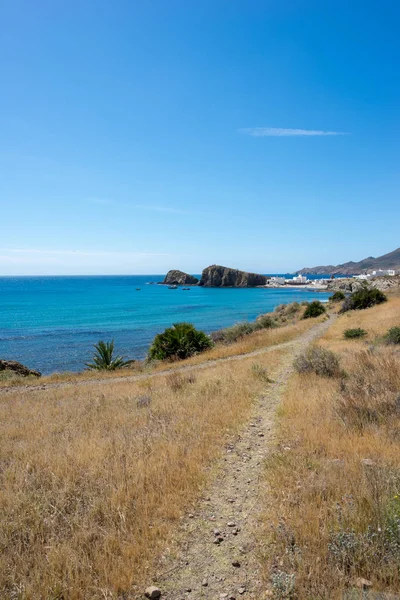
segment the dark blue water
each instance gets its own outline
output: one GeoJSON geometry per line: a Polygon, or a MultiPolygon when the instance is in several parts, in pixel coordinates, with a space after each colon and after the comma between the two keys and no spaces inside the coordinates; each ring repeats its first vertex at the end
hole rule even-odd
{"type": "Polygon", "coordinates": [[[143,276],[61,277],[0,277],[0,358],[17,360],[44,373],[60,371],[78,371],[83,369],[86,361],[91,359],[93,344],[102,339],[107,340],[114,339],[118,352],[132,358],[143,358],[154,336],[175,322],[187,321],[208,332],[231,325],[241,320],[253,320],[261,313],[269,312],[282,303],[317,299],[326,300],[330,294],[294,289],[244,289],[192,287],[190,291],[172,290],[165,286],[149,285],[149,281],[162,281],[163,276],[143,276]]]}

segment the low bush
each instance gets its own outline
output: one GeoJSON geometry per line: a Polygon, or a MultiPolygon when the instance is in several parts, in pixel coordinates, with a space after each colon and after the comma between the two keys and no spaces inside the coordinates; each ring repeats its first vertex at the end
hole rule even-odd
{"type": "Polygon", "coordinates": [[[278,326],[276,322],[272,316],[268,314],[263,314],[265,315],[260,315],[256,320],[255,324],[254,325],[254,330],[259,330],[264,329],[273,328],[278,326]]]}
{"type": "Polygon", "coordinates": [[[375,305],[380,304],[388,300],[386,296],[382,291],[374,288],[363,287],[363,288],[352,294],[344,300],[340,313],[346,312],[350,310],[360,310],[369,308],[375,305]]]}
{"type": "Polygon", "coordinates": [[[349,339],[353,339],[362,338],[366,336],[367,335],[367,331],[361,328],[351,328],[353,329],[348,329],[344,331],[344,338],[349,339]]]}
{"type": "Polygon", "coordinates": [[[279,327],[285,324],[289,321],[294,322],[299,318],[301,311],[301,306],[297,301],[289,304],[282,304],[276,307],[273,313],[268,313],[260,315],[255,322],[250,322],[244,321],[227,328],[216,331],[211,334],[211,338],[214,343],[221,343],[230,344],[235,342],[248,334],[264,329],[269,329],[279,327]]]}
{"type": "Polygon", "coordinates": [[[277,306],[272,314],[273,321],[277,327],[288,323],[294,323],[300,317],[302,305],[297,302],[294,302],[289,304],[282,304],[277,306]]]}
{"type": "Polygon", "coordinates": [[[400,344],[400,328],[399,326],[395,326],[390,329],[384,337],[386,343],[389,344],[400,344]]]}
{"type": "Polygon", "coordinates": [[[214,343],[223,343],[228,344],[232,343],[249,334],[253,332],[255,328],[255,325],[249,322],[242,322],[236,324],[232,326],[212,333],[211,337],[214,343]]]}
{"type": "Polygon", "coordinates": [[[303,315],[303,319],[311,318],[315,318],[327,312],[325,307],[320,301],[316,300],[308,304],[305,310],[303,315]]]}
{"type": "Polygon", "coordinates": [[[152,399],[150,395],[142,395],[138,397],[137,396],[136,403],[137,407],[140,408],[147,408],[150,406],[152,399]]]}
{"type": "Polygon", "coordinates": [[[346,297],[343,291],[337,290],[329,299],[330,302],[336,302],[343,301],[345,298],[346,297]]]}
{"type": "Polygon", "coordinates": [[[299,373],[313,373],[325,377],[339,377],[342,373],[340,367],[338,356],[333,352],[322,347],[315,346],[310,348],[304,353],[297,357],[294,362],[294,368],[299,373]]]}
{"type": "Polygon", "coordinates": [[[195,375],[191,373],[187,375],[183,375],[178,372],[173,372],[166,376],[166,382],[173,392],[176,393],[184,389],[187,385],[195,383],[196,379],[195,375]]]}
{"type": "Polygon", "coordinates": [[[202,331],[197,330],[191,323],[175,323],[172,327],[168,328],[162,333],[158,334],[154,339],[148,353],[150,359],[163,360],[168,359],[172,360],[187,358],[208,349],[213,346],[213,341],[202,331]]]}

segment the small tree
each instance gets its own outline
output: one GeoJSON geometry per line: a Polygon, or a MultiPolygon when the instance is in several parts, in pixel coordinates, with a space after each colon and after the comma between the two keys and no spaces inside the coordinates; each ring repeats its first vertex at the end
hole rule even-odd
{"type": "Polygon", "coordinates": [[[175,323],[172,327],[168,328],[162,333],[156,335],[150,348],[148,354],[150,359],[162,360],[175,358],[178,359],[184,359],[201,352],[213,346],[212,340],[202,331],[197,330],[191,323],[175,323]]]}
{"type": "Polygon", "coordinates": [[[336,302],[343,301],[345,298],[346,297],[343,291],[339,290],[335,292],[329,299],[330,302],[336,302]]]}
{"type": "Polygon", "coordinates": [[[316,300],[307,305],[303,315],[303,319],[311,318],[315,318],[327,312],[324,306],[320,301],[316,300]]]}
{"type": "Polygon", "coordinates": [[[114,356],[114,339],[110,342],[99,341],[94,347],[96,351],[93,357],[93,363],[86,363],[87,368],[91,370],[114,370],[126,367],[132,364],[135,360],[125,360],[125,357],[119,356],[114,356]]]}
{"type": "Polygon", "coordinates": [[[360,310],[369,308],[375,305],[380,304],[388,300],[387,299],[386,295],[381,291],[379,289],[367,287],[366,286],[355,292],[350,296],[346,298],[340,311],[340,314],[350,310],[360,310]]]}

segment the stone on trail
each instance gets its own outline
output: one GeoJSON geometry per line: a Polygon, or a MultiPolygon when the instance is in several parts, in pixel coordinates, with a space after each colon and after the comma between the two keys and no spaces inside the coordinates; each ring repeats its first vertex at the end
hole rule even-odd
{"type": "Polygon", "coordinates": [[[233,562],[232,560],[232,566],[237,567],[237,568],[240,567],[240,562],[238,560],[234,560],[233,562]]]}
{"type": "Polygon", "coordinates": [[[148,599],[153,600],[160,598],[161,594],[161,590],[158,588],[153,586],[149,586],[145,591],[145,595],[148,599]]]}
{"type": "Polygon", "coordinates": [[[208,586],[208,582],[205,578],[202,582],[202,584],[201,584],[203,587],[207,587],[208,586]]]}

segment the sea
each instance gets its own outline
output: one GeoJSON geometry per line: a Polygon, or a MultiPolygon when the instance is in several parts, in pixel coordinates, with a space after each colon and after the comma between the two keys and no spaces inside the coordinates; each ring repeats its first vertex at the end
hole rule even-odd
{"type": "Polygon", "coordinates": [[[93,354],[93,345],[100,340],[114,340],[117,353],[129,358],[143,359],[155,335],[176,322],[189,322],[208,333],[244,320],[253,320],[260,314],[272,311],[278,304],[315,300],[328,301],[329,293],[299,289],[237,288],[215,288],[193,287],[184,291],[181,286],[173,290],[156,283],[163,280],[163,275],[126,276],[84,276],[0,277],[0,359],[15,360],[44,374],[67,371],[76,372],[83,370],[93,354]]]}

